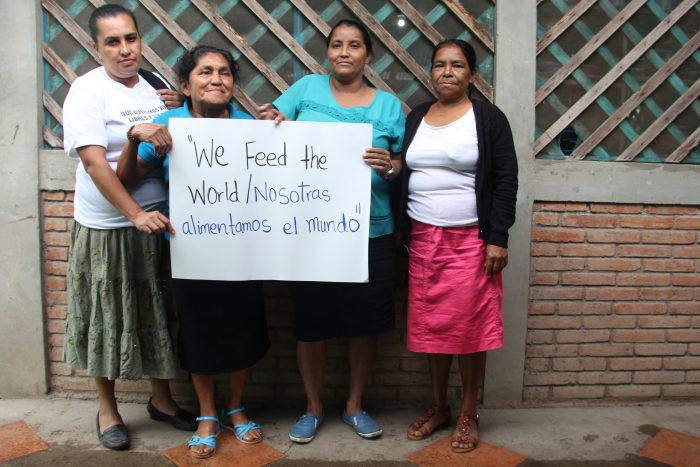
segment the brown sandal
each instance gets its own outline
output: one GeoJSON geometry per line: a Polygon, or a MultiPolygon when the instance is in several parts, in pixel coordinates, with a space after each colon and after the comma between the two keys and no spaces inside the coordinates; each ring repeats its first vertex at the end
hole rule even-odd
{"type": "Polygon", "coordinates": [[[412,440],[422,440],[428,437],[436,430],[448,424],[450,416],[450,407],[448,406],[439,412],[437,405],[433,405],[424,412],[419,419],[411,423],[407,432],[407,437],[412,440]],[[445,417],[444,421],[430,428],[424,426],[432,419],[442,413],[445,417]],[[411,432],[418,431],[422,435],[416,435],[411,432]]]}
{"type": "Polygon", "coordinates": [[[466,448],[456,447],[451,443],[452,451],[456,453],[464,453],[472,451],[476,449],[479,439],[476,437],[471,436],[471,429],[470,422],[473,420],[478,428],[479,422],[479,415],[477,414],[473,417],[467,414],[466,411],[461,411],[459,414],[455,433],[452,437],[452,443],[466,444],[470,444],[473,446],[466,448]]]}

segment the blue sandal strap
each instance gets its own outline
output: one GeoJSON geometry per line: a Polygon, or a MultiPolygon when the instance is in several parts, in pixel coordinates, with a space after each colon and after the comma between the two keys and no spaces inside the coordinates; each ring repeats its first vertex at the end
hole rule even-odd
{"type": "Polygon", "coordinates": [[[224,413],[224,417],[227,417],[234,414],[245,411],[245,408],[242,406],[224,413]]]}
{"type": "Polygon", "coordinates": [[[246,424],[238,424],[234,425],[235,432],[238,438],[243,438],[249,431],[254,430],[261,429],[260,425],[255,422],[251,420],[246,424]]]}
{"type": "Polygon", "coordinates": [[[207,436],[203,438],[197,435],[193,435],[188,442],[189,447],[201,445],[206,445],[215,449],[217,446],[217,441],[218,433],[216,434],[207,436]]]}
{"type": "Polygon", "coordinates": [[[200,417],[197,417],[196,420],[197,422],[202,421],[213,421],[219,423],[219,419],[217,417],[209,416],[204,416],[200,417]]]}

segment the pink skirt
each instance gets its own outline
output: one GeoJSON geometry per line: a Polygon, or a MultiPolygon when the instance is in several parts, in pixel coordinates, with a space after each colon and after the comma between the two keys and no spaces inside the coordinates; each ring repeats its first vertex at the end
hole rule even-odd
{"type": "Polygon", "coordinates": [[[409,266],[407,344],[410,351],[416,352],[446,354],[468,354],[500,348],[503,344],[502,298],[502,279],[501,274],[490,277],[486,275],[484,267],[486,243],[478,237],[478,227],[437,227],[412,220],[409,266]]]}

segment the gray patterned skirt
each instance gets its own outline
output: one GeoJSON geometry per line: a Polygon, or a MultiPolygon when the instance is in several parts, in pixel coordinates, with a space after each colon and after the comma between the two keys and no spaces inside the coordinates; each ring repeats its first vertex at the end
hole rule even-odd
{"type": "Polygon", "coordinates": [[[174,334],[174,323],[163,270],[163,236],[148,236],[133,228],[104,230],[87,228],[75,222],[71,235],[67,283],[68,295],[68,310],[64,346],[64,359],[73,369],[86,369],[88,376],[112,379],[138,379],[145,375],[156,378],[169,379],[175,376],[177,365],[174,334]]]}

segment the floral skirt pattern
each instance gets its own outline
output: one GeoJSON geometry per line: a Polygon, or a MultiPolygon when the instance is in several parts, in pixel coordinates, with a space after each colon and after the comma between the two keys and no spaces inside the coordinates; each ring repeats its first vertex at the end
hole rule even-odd
{"type": "Polygon", "coordinates": [[[87,228],[75,222],[71,235],[67,283],[68,295],[68,311],[64,345],[64,359],[73,369],[87,369],[87,376],[126,379],[139,379],[145,375],[169,380],[175,376],[177,364],[174,334],[174,316],[170,314],[169,297],[163,272],[163,236],[148,236],[133,228],[104,230],[87,228]]]}

